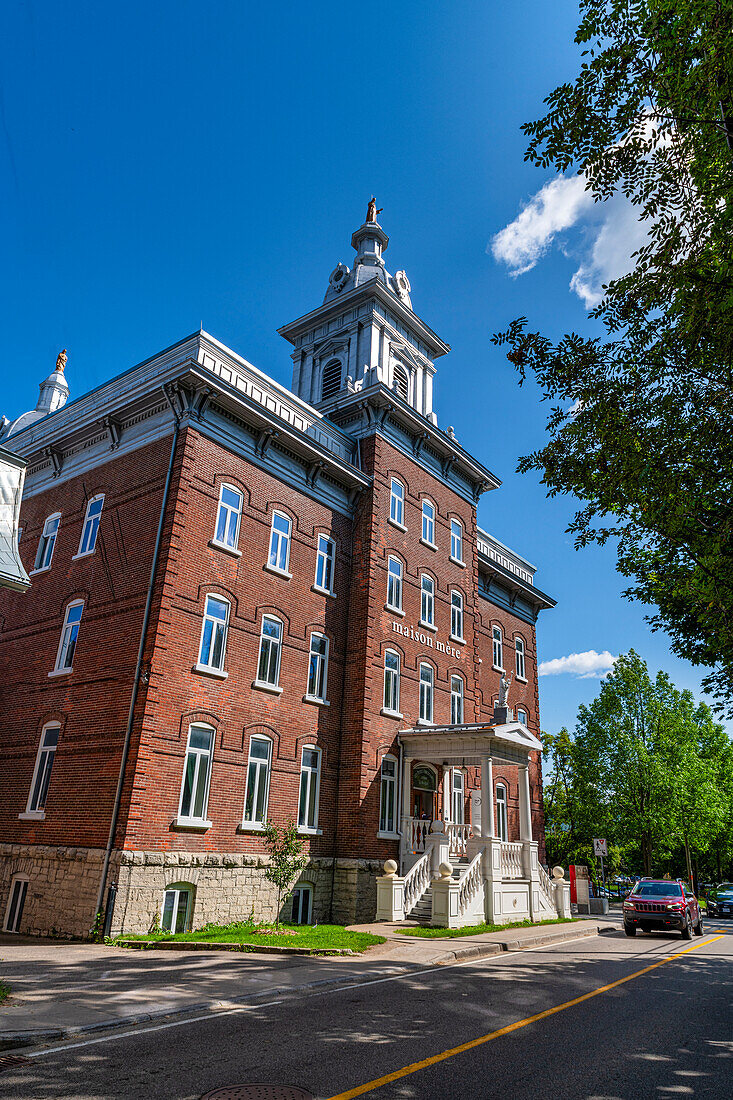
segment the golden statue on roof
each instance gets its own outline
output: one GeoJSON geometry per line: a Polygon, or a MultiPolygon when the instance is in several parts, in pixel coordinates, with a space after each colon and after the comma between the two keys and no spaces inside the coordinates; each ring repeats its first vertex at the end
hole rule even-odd
{"type": "Polygon", "coordinates": [[[68,358],[66,349],[62,349],[62,350],[57,357],[55,369],[58,371],[63,372],[68,358]]]}
{"type": "Polygon", "coordinates": [[[382,212],[383,208],[376,209],[376,198],[372,197],[369,202],[367,211],[366,222],[377,222],[378,215],[382,212]]]}

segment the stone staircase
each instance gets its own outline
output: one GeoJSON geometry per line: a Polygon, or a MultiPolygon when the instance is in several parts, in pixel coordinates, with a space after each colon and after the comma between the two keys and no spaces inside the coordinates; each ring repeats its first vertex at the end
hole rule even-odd
{"type": "MultiPolygon", "coordinates": [[[[432,918],[432,887],[428,887],[422,895],[416,906],[412,909],[407,920],[415,921],[422,926],[430,927],[432,918]]],[[[470,864],[468,857],[451,858],[453,867],[452,878],[457,881],[461,878],[470,864]]]]}

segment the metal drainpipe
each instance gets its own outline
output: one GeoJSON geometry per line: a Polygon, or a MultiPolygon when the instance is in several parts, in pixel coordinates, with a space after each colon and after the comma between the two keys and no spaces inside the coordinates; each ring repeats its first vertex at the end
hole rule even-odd
{"type": "Polygon", "coordinates": [[[134,713],[138,695],[145,643],[152,605],[154,584],[162,536],[165,515],[172,476],[175,453],[179,432],[180,418],[168,395],[164,389],[164,394],[174,414],[174,430],[153,555],[132,691],[115,799],[108,840],[105,852],[102,874],[95,911],[96,917],[102,910],[111,854],[118,821],[134,719],[134,713]]]}

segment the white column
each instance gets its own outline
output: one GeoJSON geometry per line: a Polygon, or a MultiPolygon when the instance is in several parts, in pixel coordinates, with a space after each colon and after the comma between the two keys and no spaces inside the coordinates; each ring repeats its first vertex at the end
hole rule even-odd
{"type": "Polygon", "coordinates": [[[528,765],[524,764],[519,766],[519,791],[520,813],[520,839],[524,841],[532,841],[531,809],[528,765]]]}
{"type": "Polygon", "coordinates": [[[493,771],[492,760],[489,755],[481,759],[481,791],[482,795],[481,818],[481,834],[483,838],[493,838],[495,834],[494,803],[493,796],[493,771]]]}
{"type": "Polygon", "coordinates": [[[447,823],[452,820],[452,816],[451,797],[452,793],[451,788],[451,768],[443,766],[442,771],[443,799],[443,820],[447,823]]]}
{"type": "Polygon", "coordinates": [[[409,817],[411,812],[411,785],[410,780],[411,772],[412,758],[404,757],[403,762],[402,789],[402,809],[403,817],[409,817]]]}

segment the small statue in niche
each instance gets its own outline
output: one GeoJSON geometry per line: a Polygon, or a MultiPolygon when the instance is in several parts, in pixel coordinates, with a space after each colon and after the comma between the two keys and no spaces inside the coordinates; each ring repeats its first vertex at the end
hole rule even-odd
{"type": "Polygon", "coordinates": [[[510,673],[509,676],[503,675],[500,680],[500,686],[499,697],[497,706],[500,708],[506,708],[508,705],[508,701],[509,691],[513,677],[513,673],[510,673]]]}
{"type": "Polygon", "coordinates": [[[63,372],[68,358],[66,349],[63,349],[57,357],[55,369],[58,371],[63,372]]]}
{"type": "Polygon", "coordinates": [[[369,202],[368,207],[366,222],[377,222],[378,215],[382,212],[383,208],[376,209],[376,198],[372,197],[369,202]]]}

